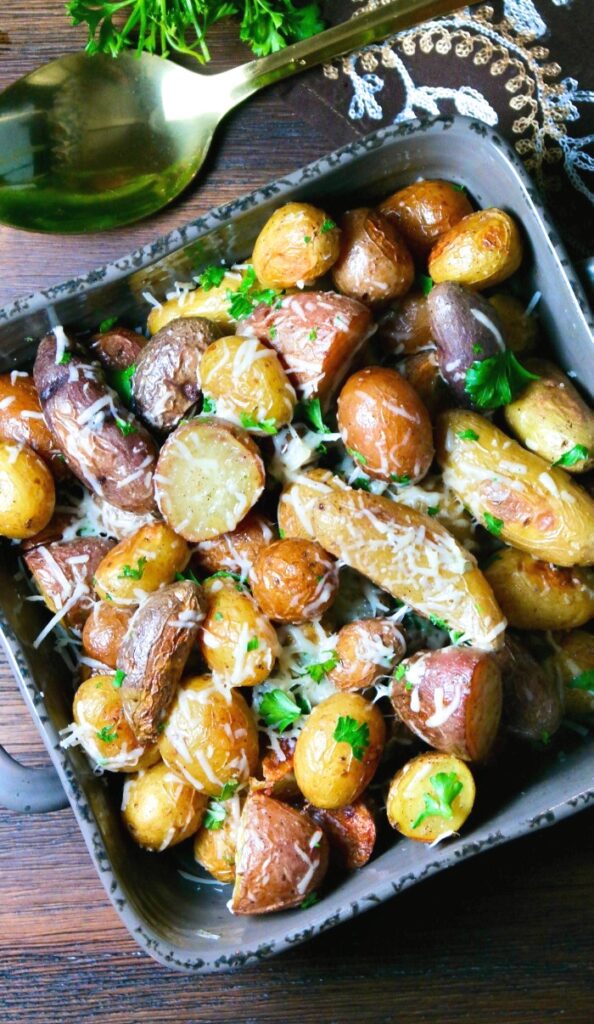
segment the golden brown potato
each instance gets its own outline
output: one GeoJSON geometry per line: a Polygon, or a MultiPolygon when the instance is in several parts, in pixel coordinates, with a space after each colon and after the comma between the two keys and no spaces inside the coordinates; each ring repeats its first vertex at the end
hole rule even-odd
{"type": "Polygon", "coordinates": [[[543,360],[531,360],[526,364],[529,370],[540,378],[530,382],[518,397],[503,409],[506,423],[525,446],[554,465],[560,465],[570,473],[582,473],[594,467],[594,411],[588,407],[567,376],[553,363],[543,360]]]}
{"type": "Polygon", "coordinates": [[[516,271],[521,264],[523,253],[522,239],[515,221],[504,211],[493,208],[469,214],[438,239],[432,248],[429,257],[429,273],[435,283],[453,281],[479,290],[500,283],[516,271]]]}
{"type": "Polygon", "coordinates": [[[498,293],[490,296],[489,301],[494,307],[502,324],[506,347],[514,353],[528,353],[534,350],[537,341],[538,333],[537,321],[534,316],[525,312],[525,304],[513,296],[503,293],[498,293]]]}
{"type": "Polygon", "coordinates": [[[329,270],[338,258],[340,243],[340,232],[334,222],[321,210],[310,204],[301,202],[289,202],[276,210],[263,227],[255,242],[252,259],[256,276],[264,287],[283,289],[311,284],[329,270]]]}
{"type": "Polygon", "coordinates": [[[227,293],[237,291],[242,284],[250,268],[247,264],[226,271],[219,285],[210,287],[200,286],[190,292],[171,299],[158,306],[151,308],[147,321],[149,330],[153,336],[174,319],[188,317],[203,317],[214,322],[224,328],[232,328],[235,322],[229,310],[230,302],[227,293]]]}
{"type": "Polygon", "coordinates": [[[479,547],[475,537],[476,525],[460,500],[453,491],[444,484],[442,476],[428,476],[418,485],[399,489],[397,499],[399,503],[435,518],[468,550],[473,551],[479,547]]]}
{"type": "Polygon", "coordinates": [[[94,606],[83,627],[82,640],[84,653],[91,658],[114,670],[118,667],[117,661],[120,647],[128,628],[135,609],[119,607],[110,601],[99,601],[94,606]]]}
{"type": "Polygon", "coordinates": [[[432,349],[409,356],[400,361],[397,366],[397,370],[410,384],[419,397],[432,418],[451,405],[451,397],[440,373],[436,350],[432,349]]]}
{"type": "Polygon", "coordinates": [[[190,558],[190,552],[187,543],[163,522],[156,522],[141,527],[137,532],[122,540],[108,552],[96,569],[94,580],[95,591],[100,598],[110,600],[120,605],[138,605],[145,596],[174,581],[177,574],[183,572],[190,558]]]}
{"type": "Polygon", "coordinates": [[[366,208],[346,212],[341,221],[342,236],[339,256],[332,270],[332,278],[337,291],[372,306],[380,306],[405,295],[410,289],[414,280],[414,265],[411,254],[398,230],[379,212],[366,208]]]}
{"type": "Polygon", "coordinates": [[[42,458],[31,448],[9,441],[0,441],[0,535],[11,539],[20,540],[34,536],[46,527],[53,516],[55,505],[55,489],[53,477],[42,458]]]}
{"type": "Polygon", "coordinates": [[[305,799],[315,806],[328,809],[341,808],[356,801],[366,788],[376,771],[385,741],[385,726],[383,718],[377,707],[358,693],[340,692],[327,698],[314,707],[297,739],[294,758],[294,767],[297,783],[305,799]]]}
{"type": "Polygon", "coordinates": [[[195,833],[200,826],[207,804],[207,797],[188,784],[163,763],[159,763],[128,780],[124,785],[122,805],[123,821],[137,844],[152,851],[161,852],[185,840],[195,833]]]}
{"type": "Polygon", "coordinates": [[[578,720],[587,719],[594,713],[594,634],[579,630],[574,630],[568,633],[556,635],[553,639],[554,653],[543,662],[543,668],[551,680],[562,688],[567,717],[578,720]]]}
{"type": "Polygon", "coordinates": [[[383,215],[397,225],[414,254],[419,258],[427,255],[435,242],[445,233],[455,226],[462,218],[472,213],[472,206],[463,188],[439,179],[429,179],[415,182],[393,194],[381,203],[379,208],[383,215]]]}
{"type": "Polygon", "coordinates": [[[251,578],[254,597],[265,614],[274,621],[298,624],[319,618],[332,604],[338,588],[338,574],[335,562],[316,542],[304,539],[288,538],[274,542],[261,550],[255,561],[251,578]]]}
{"type": "Polygon", "coordinates": [[[215,401],[217,415],[233,420],[237,419],[246,429],[261,435],[276,433],[278,429],[291,421],[296,403],[296,395],[275,351],[263,345],[257,338],[236,335],[220,338],[208,347],[202,358],[200,369],[203,392],[215,401]]]}
{"type": "Polygon", "coordinates": [[[219,578],[206,583],[207,612],[199,634],[199,646],[205,661],[211,671],[232,686],[254,686],[264,681],[271,672],[278,655],[279,646],[276,632],[268,619],[260,610],[255,601],[246,590],[238,589],[235,583],[219,578]]]}
{"type": "Polygon", "coordinates": [[[374,814],[362,798],[352,804],[333,810],[317,808],[309,804],[306,809],[311,818],[323,829],[329,841],[331,861],[340,869],[350,871],[363,867],[369,860],[373,852],[377,833],[374,814]]]}
{"type": "Polygon", "coordinates": [[[26,553],[24,560],[33,579],[48,608],[54,613],[67,609],[60,620],[66,628],[81,630],[93,607],[92,581],[96,567],[113,545],[112,541],[97,537],[82,537],[71,541],[65,541],[41,545],[26,553]]]}
{"type": "Polygon", "coordinates": [[[294,755],[295,741],[281,738],[278,742],[280,749],[278,753],[272,749],[268,750],[262,760],[262,774],[263,778],[261,782],[251,783],[252,787],[260,790],[273,797],[290,802],[300,798],[301,794],[295,778],[294,769],[294,755]]]}
{"type": "Polygon", "coordinates": [[[502,540],[541,559],[562,566],[594,564],[594,501],[561,469],[552,467],[538,456],[527,451],[484,418],[475,413],[458,410],[444,413],[438,420],[436,431],[436,450],[445,483],[450,486],[479,522],[502,540]]]}
{"type": "Polygon", "coordinates": [[[303,472],[283,489],[279,501],[277,510],[279,530],[282,538],[314,539],[311,512],[316,502],[322,494],[327,493],[334,489],[348,489],[348,485],[340,478],[333,475],[331,471],[318,468],[314,468],[303,472]]]}
{"type": "Polygon", "coordinates": [[[246,781],[255,772],[258,761],[258,733],[252,712],[237,689],[224,690],[219,682],[217,686],[210,675],[186,678],[180,686],[170,710],[164,730],[159,741],[159,749],[164,762],[199,790],[213,797],[219,796],[226,783],[246,781]]]}
{"type": "Polygon", "coordinates": [[[354,373],[343,386],[337,404],[338,427],[347,450],[369,476],[402,484],[419,481],[428,472],[434,453],[431,423],[427,411],[415,390],[396,370],[383,367],[371,366],[354,373]]]}
{"type": "Polygon", "coordinates": [[[244,800],[243,796],[236,794],[224,801],[225,816],[216,828],[207,828],[203,826],[195,836],[193,848],[195,860],[216,879],[223,883],[233,883],[235,879],[235,862],[240,818],[244,800]]]}
{"type": "Polygon", "coordinates": [[[63,457],[44,420],[38,394],[31,376],[20,371],[14,371],[8,374],[0,375],[0,440],[9,441],[32,448],[48,465],[57,479],[62,479],[69,474],[63,457]]]}
{"type": "Polygon", "coordinates": [[[594,574],[591,570],[580,568],[563,568],[534,558],[527,553],[511,548],[505,548],[497,552],[485,570],[485,575],[491,586],[498,602],[511,627],[524,630],[562,630],[580,627],[594,617],[594,574]]]}
{"type": "Polygon", "coordinates": [[[148,340],[142,334],[121,326],[116,326],[105,331],[99,331],[90,340],[90,347],[107,371],[123,371],[135,365],[148,340]]]}
{"type": "Polygon", "coordinates": [[[159,760],[159,751],[155,745],[141,742],[135,735],[124,714],[121,690],[116,684],[117,678],[112,675],[93,676],[81,684],[74,697],[73,708],[74,723],[67,738],[62,741],[62,746],[80,745],[91,760],[105,770],[120,772],[133,772],[150,767],[159,760]]]}
{"type": "Polygon", "coordinates": [[[383,676],[388,676],[396,663],[403,657],[406,647],[403,634],[397,623],[385,618],[352,621],[339,630],[335,648],[339,663],[328,674],[329,679],[339,690],[360,690],[372,686],[375,681],[383,676]]]}
{"type": "Polygon", "coordinates": [[[231,904],[233,914],[258,914],[287,909],[299,905],[318,888],[326,872],[328,860],[328,845],[324,833],[305,813],[258,792],[248,794],[242,813],[237,844],[236,879],[231,904]]]}
{"type": "Polygon", "coordinates": [[[556,732],[561,724],[564,708],[562,688],[558,680],[550,677],[526,647],[514,637],[508,635],[503,649],[497,655],[503,681],[503,722],[506,730],[520,738],[533,741],[546,740],[556,732]]]}
{"type": "Polygon", "coordinates": [[[475,797],[475,786],[473,777],[466,764],[452,755],[431,752],[422,754],[406,763],[396,774],[391,783],[387,801],[387,812],[390,825],[408,838],[430,843],[444,838],[460,829],[472,811],[475,797]]]}
{"type": "Polygon", "coordinates": [[[200,542],[195,546],[192,557],[192,566],[202,572],[213,573],[224,571],[234,573],[244,580],[249,577],[255,560],[260,550],[277,538],[271,524],[260,513],[250,512],[234,530],[207,541],[200,542]]]}
{"type": "Polygon", "coordinates": [[[414,355],[421,351],[434,348],[427,301],[427,296],[418,292],[409,292],[406,296],[392,303],[388,309],[380,318],[375,339],[383,350],[394,355],[414,355]]]}
{"type": "Polygon", "coordinates": [[[254,505],[264,489],[265,475],[264,465],[257,446],[246,431],[221,420],[193,419],[177,428],[169,437],[160,452],[155,478],[155,495],[162,515],[171,528],[184,539],[194,542],[212,539],[234,529],[254,505]]]}

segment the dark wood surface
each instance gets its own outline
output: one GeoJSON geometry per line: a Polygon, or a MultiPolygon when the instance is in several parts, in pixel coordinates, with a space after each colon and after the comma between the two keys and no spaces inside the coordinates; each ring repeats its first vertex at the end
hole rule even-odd
{"type": "MultiPolygon", "coordinates": [[[[431,880],[370,913],[272,961],[225,976],[187,977],[163,969],[141,953],[119,922],[94,871],[70,810],[31,818],[0,810],[0,1023],[5,1024],[53,1024],[101,1021],[110,1024],[189,1022],[368,1024],[398,1021],[407,1024],[543,1024],[550,1021],[590,1024],[594,1019],[594,810],[545,831],[487,854],[431,880]]],[[[24,234],[0,228],[0,304],[31,289],[58,281],[126,252],[204,210],[302,164],[328,148],[323,130],[301,120],[279,91],[271,91],[232,116],[218,137],[218,147],[198,185],[177,205],[148,223],[105,235],[60,239],[24,234]]],[[[44,61],[77,47],[82,33],[67,28],[60,0],[7,1],[0,9],[0,87],[44,61]]],[[[4,662],[0,659],[0,741],[30,764],[43,764],[47,758],[4,662]]],[[[216,54],[229,63],[239,55],[223,38],[216,54]]]]}

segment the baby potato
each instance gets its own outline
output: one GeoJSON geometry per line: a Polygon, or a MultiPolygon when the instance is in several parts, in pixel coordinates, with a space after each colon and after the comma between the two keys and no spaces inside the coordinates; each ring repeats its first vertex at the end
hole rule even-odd
{"type": "Polygon", "coordinates": [[[392,303],[385,313],[380,318],[377,332],[375,339],[384,351],[397,355],[413,355],[435,346],[433,339],[426,296],[417,292],[409,292],[406,296],[392,303]]]}
{"type": "Polygon", "coordinates": [[[200,286],[186,294],[169,300],[158,306],[153,306],[148,315],[147,322],[149,331],[153,335],[169,324],[172,320],[185,317],[203,317],[225,328],[233,328],[235,321],[229,311],[229,302],[228,293],[238,291],[251,267],[246,264],[239,268],[225,271],[220,284],[212,287],[200,286]]]}
{"type": "Polygon", "coordinates": [[[134,607],[120,607],[109,601],[99,601],[94,606],[84,625],[82,636],[83,650],[86,655],[98,661],[109,668],[117,669],[117,663],[120,646],[126,633],[131,619],[135,611],[134,607]]]}
{"type": "Polygon", "coordinates": [[[212,797],[218,797],[227,782],[246,781],[256,770],[259,752],[257,727],[252,712],[237,689],[225,690],[208,675],[189,677],[182,681],[169,712],[168,718],[159,740],[160,754],[167,765],[197,789],[212,797]]]}
{"type": "Polygon", "coordinates": [[[567,716],[578,721],[584,718],[589,719],[594,712],[594,634],[579,630],[573,630],[567,633],[558,635],[553,638],[553,654],[543,662],[543,669],[554,683],[562,687],[567,716]]]}
{"type": "Polygon", "coordinates": [[[536,345],[538,333],[537,321],[534,316],[525,312],[525,304],[513,296],[505,293],[497,293],[489,297],[489,301],[494,308],[502,325],[506,346],[510,350],[515,353],[529,353],[533,351],[536,345]]]}
{"type": "Polygon", "coordinates": [[[373,685],[378,678],[389,675],[395,664],[403,657],[406,647],[402,631],[396,623],[385,618],[352,621],[339,630],[335,648],[339,661],[335,668],[328,673],[329,680],[340,690],[362,690],[373,685]]]}
{"type": "Polygon", "coordinates": [[[90,341],[90,347],[106,370],[117,373],[126,370],[135,365],[141,353],[148,343],[144,335],[122,326],[117,326],[105,331],[100,331],[93,336],[90,341]]]}
{"type": "Polygon", "coordinates": [[[187,543],[163,522],[155,522],[141,527],[137,532],[121,541],[107,553],[95,571],[94,588],[99,597],[123,605],[137,605],[143,597],[174,581],[177,574],[183,572],[190,558],[190,552],[187,543]]]}
{"type": "Polygon", "coordinates": [[[245,798],[241,794],[236,794],[224,801],[225,817],[216,828],[201,827],[194,839],[193,850],[195,860],[218,881],[222,883],[233,883],[235,879],[235,863],[239,828],[241,812],[245,798]]]}
{"type": "Polygon", "coordinates": [[[452,411],[441,414],[437,424],[436,441],[437,458],[442,468],[444,482],[451,487],[479,522],[505,542],[538,558],[562,566],[589,565],[594,563],[594,502],[562,469],[554,468],[538,456],[527,451],[484,418],[472,412],[452,411]]]}
{"type": "Polygon", "coordinates": [[[318,808],[308,805],[306,809],[309,815],[324,831],[329,840],[331,862],[340,870],[352,871],[362,867],[370,860],[376,840],[377,832],[374,814],[363,798],[350,805],[332,810],[318,808]]]}
{"type": "Polygon", "coordinates": [[[252,259],[256,276],[264,287],[283,289],[311,284],[329,270],[338,258],[340,243],[340,232],[334,222],[321,210],[310,204],[301,202],[289,202],[276,210],[265,224],[255,242],[252,259]]]}
{"type": "Polygon", "coordinates": [[[428,413],[418,395],[407,381],[395,370],[383,367],[371,366],[358,371],[347,380],[339,395],[337,409],[338,427],[347,450],[369,476],[398,483],[416,482],[426,475],[434,456],[432,429],[428,413]]]}
{"type": "Polygon", "coordinates": [[[479,547],[475,536],[476,525],[461,501],[452,490],[445,485],[441,476],[425,477],[420,485],[398,489],[398,503],[428,515],[443,525],[467,550],[472,551],[479,547]]]}
{"type": "Polygon", "coordinates": [[[428,297],[428,304],[432,330],[437,346],[437,357],[441,376],[461,404],[471,405],[466,388],[467,372],[472,365],[505,351],[503,328],[492,305],[481,296],[470,289],[454,282],[444,282],[434,286],[428,297]]]}
{"type": "Polygon", "coordinates": [[[274,542],[261,550],[255,561],[251,578],[254,597],[263,612],[273,621],[297,624],[320,618],[333,602],[338,588],[338,573],[335,562],[318,543],[306,539],[288,538],[274,542]]]}
{"type": "Polygon", "coordinates": [[[276,633],[270,622],[247,591],[237,589],[235,584],[222,579],[214,579],[205,584],[204,588],[208,598],[207,612],[199,634],[199,644],[201,652],[210,670],[231,686],[254,686],[264,681],[271,672],[279,652],[279,645],[276,633]]]}
{"type": "Polygon", "coordinates": [[[0,441],[0,535],[17,540],[22,540],[36,535],[47,526],[53,515],[55,506],[55,488],[53,478],[44,461],[30,448],[11,441],[0,441]]]}
{"type": "Polygon", "coordinates": [[[275,351],[263,345],[257,338],[236,335],[220,338],[208,347],[201,358],[200,370],[203,392],[215,401],[218,415],[239,420],[243,426],[257,434],[266,435],[274,432],[291,421],[297,399],[294,391],[275,351]]]}
{"type": "Polygon", "coordinates": [[[397,370],[410,384],[419,397],[432,418],[451,405],[451,397],[440,373],[436,350],[432,349],[409,356],[398,363],[397,370]]]}
{"type": "Polygon", "coordinates": [[[527,553],[510,547],[498,551],[484,572],[510,627],[523,630],[562,630],[580,627],[594,617],[594,573],[590,570],[576,567],[565,568],[535,559],[527,553]]]}
{"type": "Polygon", "coordinates": [[[341,221],[342,236],[339,256],[332,269],[332,279],[337,290],[343,294],[372,306],[384,304],[407,293],[414,282],[414,265],[411,254],[399,232],[388,219],[378,212],[366,207],[346,212],[341,221]]]}
{"type": "Polygon", "coordinates": [[[294,767],[297,783],[305,799],[316,807],[331,809],[341,808],[356,801],[366,788],[375,774],[384,745],[386,731],[383,717],[377,707],[358,693],[340,692],[327,698],[314,707],[297,739],[294,757],[294,767]]]}
{"type": "Polygon", "coordinates": [[[228,571],[240,576],[243,581],[249,577],[255,560],[260,550],[277,538],[270,523],[260,513],[250,512],[234,530],[207,541],[200,542],[195,546],[192,557],[192,564],[211,574],[221,571],[228,571]]]}
{"type": "Polygon", "coordinates": [[[296,782],[294,771],[294,755],[295,741],[279,739],[278,743],[280,749],[278,753],[274,750],[268,749],[262,760],[261,768],[262,774],[262,781],[254,782],[252,779],[251,786],[264,792],[268,795],[289,802],[301,799],[301,794],[296,782]]]}
{"type": "Polygon", "coordinates": [[[519,229],[511,216],[500,209],[492,208],[472,213],[464,217],[453,227],[439,238],[432,248],[429,257],[429,273],[435,283],[453,281],[479,290],[498,284],[513,274],[521,264],[523,253],[523,246],[519,229]]]}
{"type": "Polygon", "coordinates": [[[553,363],[542,360],[528,360],[527,367],[540,378],[531,381],[518,397],[503,409],[507,424],[526,447],[555,465],[560,465],[570,473],[583,473],[594,467],[594,412],[584,401],[567,376],[553,363]]]}
{"type": "Polygon", "coordinates": [[[294,480],[285,486],[280,496],[277,510],[279,530],[283,538],[297,538],[314,540],[311,511],[316,501],[325,493],[329,493],[334,489],[348,489],[348,485],[339,477],[333,475],[331,471],[318,468],[313,468],[302,473],[294,480]]]}
{"type": "Polygon", "coordinates": [[[156,744],[140,742],[125,717],[122,700],[121,690],[116,684],[116,677],[112,675],[92,676],[80,685],[74,697],[73,706],[74,725],[68,738],[61,742],[63,747],[80,744],[89,758],[104,770],[118,772],[133,772],[153,766],[159,759],[159,752],[156,744]]]}
{"type": "Polygon", "coordinates": [[[52,613],[68,608],[60,620],[64,626],[76,631],[82,629],[93,608],[92,581],[96,567],[114,544],[111,540],[89,536],[37,546],[25,554],[24,561],[46,605],[52,613]]]}
{"type": "Polygon", "coordinates": [[[396,773],[390,785],[386,808],[390,825],[408,838],[428,843],[435,842],[460,829],[472,811],[476,792],[473,776],[465,763],[456,757],[448,754],[431,752],[422,754],[409,761],[396,773]]]}
{"type": "Polygon", "coordinates": [[[38,393],[32,378],[29,374],[14,371],[10,373],[0,375],[0,440],[14,442],[20,445],[26,445],[35,451],[51,469],[56,479],[62,479],[69,474],[62,455],[44,420],[38,393]]]}
{"type": "Polygon", "coordinates": [[[200,826],[208,801],[206,796],[200,793],[162,763],[158,763],[128,780],[124,785],[122,804],[122,819],[136,843],[142,847],[160,853],[192,836],[200,826]]]}
{"type": "Polygon", "coordinates": [[[521,739],[536,741],[552,736],[561,725],[564,709],[562,689],[559,681],[546,673],[543,665],[539,664],[527,648],[514,637],[508,635],[503,649],[497,656],[501,671],[503,686],[503,722],[506,730],[521,739]]]}
{"type": "Polygon", "coordinates": [[[449,182],[437,179],[429,179],[415,182],[393,194],[381,203],[379,207],[380,212],[398,227],[416,257],[425,257],[438,239],[457,224],[462,218],[472,213],[472,206],[464,189],[449,182]]]}

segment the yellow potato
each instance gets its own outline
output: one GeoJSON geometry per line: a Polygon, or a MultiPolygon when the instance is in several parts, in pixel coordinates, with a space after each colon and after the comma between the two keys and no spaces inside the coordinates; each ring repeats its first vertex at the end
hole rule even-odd
{"type": "Polygon", "coordinates": [[[562,566],[594,564],[594,500],[561,469],[553,468],[538,456],[527,451],[484,418],[475,413],[458,410],[444,413],[438,421],[436,432],[436,450],[445,483],[454,490],[476,519],[502,540],[541,559],[562,566]]]}
{"type": "Polygon", "coordinates": [[[441,476],[427,477],[419,484],[398,489],[397,501],[401,504],[431,516],[439,522],[468,550],[475,550],[478,546],[475,536],[476,525],[460,500],[452,490],[445,485],[441,476]]]}
{"type": "Polygon", "coordinates": [[[202,654],[210,670],[232,686],[254,686],[264,681],[271,672],[278,655],[279,645],[276,633],[267,617],[262,613],[249,593],[232,582],[218,578],[206,583],[204,588],[208,599],[208,611],[199,633],[199,643],[202,654]]]}
{"type": "Polygon", "coordinates": [[[522,239],[515,221],[502,210],[492,208],[467,215],[436,241],[429,255],[429,273],[434,282],[453,281],[479,290],[500,283],[516,271],[521,263],[523,254],[522,239]]]}
{"type": "Polygon", "coordinates": [[[573,719],[588,718],[594,714],[594,634],[579,630],[575,630],[568,633],[557,635],[552,638],[553,654],[542,662],[542,666],[548,676],[561,686],[563,691],[567,717],[573,719]]]}
{"type": "Polygon", "coordinates": [[[26,445],[37,453],[51,469],[56,479],[62,479],[68,475],[68,470],[62,454],[44,419],[36,387],[31,376],[20,371],[13,372],[0,375],[0,439],[26,445]]]}
{"type": "Polygon", "coordinates": [[[272,526],[265,517],[255,511],[244,518],[234,530],[207,541],[197,544],[193,551],[192,565],[198,567],[198,571],[209,574],[224,571],[232,572],[245,580],[249,577],[253,564],[260,550],[276,538],[276,534],[272,526]]]}
{"type": "Polygon", "coordinates": [[[122,816],[125,824],[135,841],[141,846],[153,851],[160,852],[183,841],[195,833],[200,826],[207,804],[207,798],[177,775],[163,763],[159,763],[128,780],[124,785],[122,805],[122,816]]]}
{"type": "Polygon", "coordinates": [[[497,293],[489,297],[489,301],[495,309],[503,328],[503,334],[507,348],[516,353],[528,353],[533,351],[536,345],[538,333],[537,319],[532,315],[525,312],[526,304],[513,296],[503,293],[497,293]]]}
{"type": "Polygon", "coordinates": [[[465,191],[449,182],[437,179],[424,179],[413,183],[391,195],[378,208],[389,220],[396,224],[413,251],[420,258],[426,257],[433,244],[464,217],[472,213],[472,206],[465,191]]]}
{"type": "Polygon", "coordinates": [[[95,571],[94,586],[98,596],[124,606],[138,604],[143,597],[174,581],[177,573],[183,572],[189,560],[190,552],[187,543],[164,523],[156,522],[141,527],[137,532],[121,541],[107,553],[95,571]]]}
{"type": "Polygon", "coordinates": [[[414,279],[414,262],[405,240],[392,222],[380,212],[367,208],[346,211],[341,221],[342,237],[339,257],[332,270],[332,278],[337,291],[371,306],[384,305],[394,299],[404,296],[412,286],[414,279]]]}
{"type": "Polygon", "coordinates": [[[475,797],[475,786],[473,777],[467,765],[453,755],[432,752],[423,754],[406,763],[393,778],[389,790],[386,809],[390,825],[408,838],[430,843],[446,837],[450,833],[459,831],[472,811],[475,797]]]}
{"type": "Polygon", "coordinates": [[[297,624],[318,619],[328,610],[336,595],[338,587],[338,572],[334,560],[316,542],[304,539],[288,538],[276,541],[261,550],[255,561],[251,577],[254,596],[260,607],[273,621],[297,624]]]}
{"type": "Polygon", "coordinates": [[[91,760],[105,770],[117,772],[133,772],[150,767],[159,760],[159,752],[156,744],[143,744],[136,737],[124,715],[121,692],[115,675],[93,676],[81,684],[75,695],[73,705],[74,726],[68,739],[62,742],[63,746],[79,744],[91,760]]]}
{"type": "Polygon", "coordinates": [[[321,210],[307,203],[290,202],[276,210],[263,227],[255,243],[253,253],[253,264],[258,280],[266,287],[285,289],[298,285],[311,284],[319,277],[325,274],[338,258],[340,242],[340,232],[332,220],[321,210]]]}
{"type": "Polygon", "coordinates": [[[219,796],[226,782],[245,781],[255,772],[258,760],[258,733],[252,712],[237,689],[228,690],[220,683],[216,684],[212,677],[205,675],[187,678],[180,686],[171,708],[159,745],[160,754],[167,765],[197,789],[213,797],[219,796]]]}
{"type": "Polygon", "coordinates": [[[199,287],[182,297],[170,299],[159,306],[151,309],[147,322],[150,333],[154,335],[174,319],[185,317],[203,316],[225,327],[232,327],[235,322],[229,311],[228,293],[237,291],[245,278],[247,265],[239,269],[228,270],[219,285],[211,288],[199,287]]]}
{"type": "Polygon", "coordinates": [[[256,433],[266,435],[274,432],[291,421],[297,399],[294,391],[275,351],[266,347],[255,337],[243,337],[235,335],[218,339],[207,348],[202,357],[200,371],[203,392],[215,401],[217,415],[239,420],[242,425],[256,433]]]}
{"type": "Polygon", "coordinates": [[[353,803],[365,789],[375,774],[385,740],[385,726],[383,718],[376,706],[357,693],[339,692],[319,703],[307,718],[305,725],[297,740],[294,757],[294,770],[297,783],[306,800],[317,807],[333,809],[353,803]]]}
{"type": "Polygon", "coordinates": [[[222,803],[225,813],[225,817],[218,828],[210,828],[202,827],[195,836],[193,850],[196,861],[215,878],[222,883],[231,883],[235,881],[235,861],[241,812],[245,797],[236,794],[222,803]]]}
{"type": "Polygon", "coordinates": [[[341,478],[334,476],[330,470],[315,468],[301,473],[283,489],[279,499],[277,515],[280,537],[289,538],[314,539],[311,511],[322,494],[330,493],[334,489],[349,489],[341,478]]]}
{"type": "Polygon", "coordinates": [[[493,560],[485,570],[485,575],[511,627],[528,630],[560,630],[576,628],[584,624],[594,616],[594,574],[591,570],[579,568],[563,568],[535,559],[527,553],[511,548],[506,548],[497,552],[493,560]]]}
{"type": "Polygon", "coordinates": [[[46,527],[53,515],[55,504],[55,489],[53,477],[42,459],[33,450],[10,441],[0,441],[0,536],[21,540],[34,536],[46,527]]]}

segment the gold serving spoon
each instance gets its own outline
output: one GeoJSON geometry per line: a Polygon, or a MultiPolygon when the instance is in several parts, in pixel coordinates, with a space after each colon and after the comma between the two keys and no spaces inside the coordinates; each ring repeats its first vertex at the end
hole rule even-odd
{"type": "Polygon", "coordinates": [[[0,222],[28,230],[64,233],[88,232],[118,227],[156,212],[177,196],[192,180],[204,162],[217,125],[232,108],[263,87],[356,48],[378,41],[393,33],[433,17],[450,13],[460,6],[461,0],[391,0],[364,14],[275,53],[218,74],[200,75],[154,55],[123,54],[115,59],[104,55],[73,54],[51,62],[24,77],[0,94],[0,222]]]}

